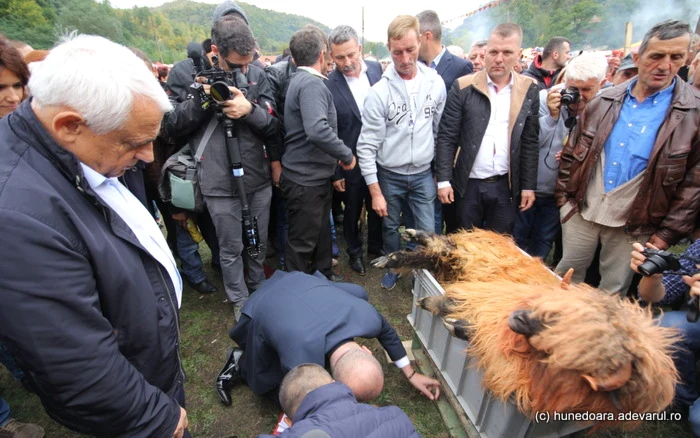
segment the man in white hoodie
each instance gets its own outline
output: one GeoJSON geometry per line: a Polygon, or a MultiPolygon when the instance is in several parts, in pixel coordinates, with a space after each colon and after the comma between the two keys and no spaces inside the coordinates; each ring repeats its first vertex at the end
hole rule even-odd
{"type": "MultiPolygon", "coordinates": [[[[385,71],[380,81],[372,87],[365,101],[362,117],[362,129],[357,146],[357,155],[361,172],[369,188],[372,199],[372,207],[383,220],[383,232],[384,252],[389,253],[400,249],[400,236],[398,231],[402,204],[410,209],[415,219],[415,228],[430,232],[434,231],[433,203],[436,196],[436,186],[431,168],[438,126],[445,102],[446,92],[444,82],[436,72],[417,61],[420,47],[419,36],[419,22],[415,17],[404,15],[394,19],[388,29],[388,46],[393,62],[385,71]]],[[[387,270],[382,280],[382,288],[393,289],[400,275],[387,270]]]]}

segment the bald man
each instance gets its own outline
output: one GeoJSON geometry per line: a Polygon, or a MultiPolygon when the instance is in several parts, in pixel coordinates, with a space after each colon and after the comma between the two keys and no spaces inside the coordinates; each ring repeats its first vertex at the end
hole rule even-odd
{"type": "MultiPolygon", "coordinates": [[[[348,386],[333,379],[323,367],[315,364],[302,364],[291,370],[283,379],[280,389],[280,403],[284,411],[292,421],[292,427],[279,435],[283,438],[329,437],[334,436],[358,437],[379,436],[383,438],[408,438],[419,437],[407,415],[396,406],[377,407],[359,403],[348,386]]],[[[261,435],[257,438],[268,437],[270,435],[261,435]]]]}
{"type": "Polygon", "coordinates": [[[383,386],[383,375],[381,367],[368,349],[354,342],[354,337],[376,338],[413,386],[432,400],[439,396],[439,382],[415,372],[395,331],[381,314],[369,303],[366,291],[359,285],[331,282],[318,272],[314,275],[277,271],[272,277],[264,282],[242,309],[242,319],[230,330],[230,336],[240,347],[229,354],[225,365],[216,380],[216,392],[224,404],[231,405],[230,390],[241,378],[258,396],[277,390],[285,374],[297,365],[311,363],[331,367],[335,376],[353,390],[359,400],[368,401],[379,395],[383,386]]]}

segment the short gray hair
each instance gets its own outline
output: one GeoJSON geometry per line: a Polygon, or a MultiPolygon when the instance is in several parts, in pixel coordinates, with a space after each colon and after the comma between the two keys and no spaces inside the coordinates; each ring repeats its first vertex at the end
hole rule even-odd
{"type": "Polygon", "coordinates": [[[35,64],[28,85],[35,103],[40,107],[68,106],[84,116],[88,127],[98,135],[102,135],[124,127],[133,107],[134,102],[139,96],[151,100],[164,112],[172,110],[172,106],[158,81],[140,58],[126,47],[99,36],[73,33],[63,39],[59,45],[52,49],[44,61],[35,64]]]}
{"type": "Polygon", "coordinates": [[[568,63],[564,76],[565,81],[573,80],[578,81],[587,81],[594,78],[600,83],[605,77],[607,70],[607,61],[604,55],[598,54],[594,52],[586,52],[574,58],[568,63]]]}
{"type": "Polygon", "coordinates": [[[690,29],[688,24],[677,20],[668,20],[654,25],[645,35],[639,49],[638,54],[641,55],[645,52],[651,39],[655,37],[660,40],[668,40],[680,37],[690,33],[690,29]]]}
{"type": "Polygon", "coordinates": [[[332,30],[329,34],[328,39],[328,46],[342,44],[348,41],[353,40],[359,44],[358,36],[355,30],[351,26],[347,25],[339,25],[332,30]]]}
{"type": "Polygon", "coordinates": [[[441,40],[442,34],[442,29],[440,21],[438,16],[436,12],[432,10],[425,10],[416,15],[416,17],[419,21],[420,27],[420,33],[423,33],[429,30],[437,40],[441,40]]]}
{"type": "Polygon", "coordinates": [[[299,365],[289,371],[281,382],[279,396],[281,406],[284,412],[293,420],[295,420],[296,411],[307,394],[320,387],[333,381],[329,373],[320,365],[307,363],[299,365]]]}
{"type": "Polygon", "coordinates": [[[485,47],[488,43],[488,40],[480,40],[473,43],[470,49],[477,48],[485,47]]]}

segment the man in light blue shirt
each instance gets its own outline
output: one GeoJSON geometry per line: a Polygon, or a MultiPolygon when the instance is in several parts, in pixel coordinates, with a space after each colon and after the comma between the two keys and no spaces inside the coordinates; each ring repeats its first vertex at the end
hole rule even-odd
{"type": "Polygon", "coordinates": [[[623,103],[619,118],[604,146],[606,159],[604,163],[604,184],[606,193],[631,180],[645,170],[660,126],[664,120],[672,99],[676,81],[674,78],[671,85],[639,101],[632,92],[638,81],[635,77],[627,87],[627,93],[623,103]]]}
{"type": "Polygon", "coordinates": [[[646,34],[634,59],[638,69],[638,76],[630,81],[607,89],[587,105],[582,121],[563,151],[555,195],[562,222],[563,256],[555,271],[562,274],[573,267],[573,282],[582,281],[600,243],[601,247],[600,259],[601,289],[622,295],[626,294],[633,275],[626,262],[630,244],[648,242],[664,250],[693,231],[700,204],[700,144],[700,97],[683,81],[679,81],[676,75],[688,55],[689,43],[689,25],[676,21],[667,21],[656,25],[646,34]]]}

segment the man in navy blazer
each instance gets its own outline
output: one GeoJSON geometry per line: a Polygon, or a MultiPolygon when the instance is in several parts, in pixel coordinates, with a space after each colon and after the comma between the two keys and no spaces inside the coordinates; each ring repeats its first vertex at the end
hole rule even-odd
{"type": "MultiPolygon", "coordinates": [[[[362,47],[358,42],[357,34],[351,26],[341,25],[330,31],[329,42],[331,55],[337,68],[329,74],[329,79],[326,84],[332,94],[338,117],[338,136],[356,154],[356,147],[362,125],[361,117],[365,98],[371,86],[381,79],[382,69],[380,63],[362,60],[362,47]]],[[[372,208],[371,198],[366,184],[358,166],[348,172],[337,166],[333,181],[334,188],[340,192],[344,192],[345,218],[343,225],[344,236],[347,243],[351,268],[363,276],[366,272],[363,257],[362,242],[358,224],[364,202],[368,216],[368,239],[367,248],[369,254],[382,255],[382,228],[381,219],[372,208]]]]}
{"type": "MultiPolygon", "coordinates": [[[[431,10],[425,10],[416,15],[420,24],[420,44],[419,59],[431,68],[435,69],[439,75],[443,78],[448,94],[455,80],[460,77],[471,74],[474,70],[471,61],[452,55],[441,42],[442,30],[438,14],[431,10]]],[[[447,234],[459,229],[454,204],[442,204],[436,197],[435,204],[435,232],[441,235],[444,220],[447,234]]],[[[407,226],[412,225],[407,222],[407,226]]],[[[408,222],[412,221],[409,217],[408,222]]]]}
{"type": "Polygon", "coordinates": [[[231,404],[229,391],[236,382],[242,379],[259,396],[277,389],[286,373],[299,364],[314,363],[323,366],[329,365],[333,371],[344,367],[340,362],[346,359],[344,377],[334,373],[334,377],[349,386],[360,400],[369,400],[378,396],[383,384],[383,374],[380,366],[366,347],[361,347],[353,341],[355,337],[376,338],[413,386],[432,400],[439,396],[439,383],[435,380],[417,373],[413,369],[398,335],[388,322],[368,301],[367,292],[359,285],[330,281],[317,271],[314,275],[297,272],[278,271],[269,279],[244,304],[240,321],[230,330],[230,337],[241,347],[230,351],[226,364],[217,378],[216,391],[224,404],[231,404]]]}

